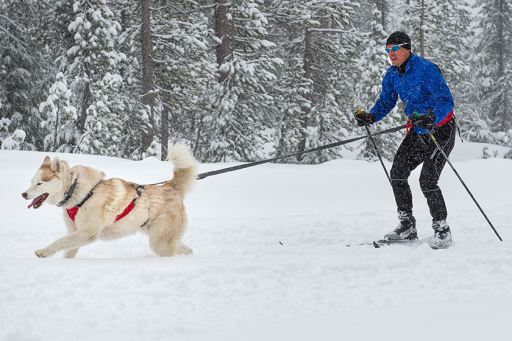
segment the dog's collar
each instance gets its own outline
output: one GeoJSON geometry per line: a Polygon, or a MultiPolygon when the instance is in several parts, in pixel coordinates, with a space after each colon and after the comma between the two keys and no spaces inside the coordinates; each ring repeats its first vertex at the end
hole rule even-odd
{"type": "Polygon", "coordinates": [[[58,207],[60,207],[64,205],[71,197],[76,189],[77,183],[78,178],[76,179],[75,179],[66,193],[63,200],[58,203],[57,204],[58,207]]]}

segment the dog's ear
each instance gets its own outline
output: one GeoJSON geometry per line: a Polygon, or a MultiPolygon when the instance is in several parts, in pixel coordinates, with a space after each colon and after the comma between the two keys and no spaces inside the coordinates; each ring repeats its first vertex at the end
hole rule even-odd
{"type": "Polygon", "coordinates": [[[49,165],[51,164],[51,160],[49,156],[46,156],[43,161],[43,165],[49,165]]]}
{"type": "Polygon", "coordinates": [[[51,162],[51,164],[50,169],[55,172],[58,173],[60,170],[60,160],[56,156],[51,162]]]}

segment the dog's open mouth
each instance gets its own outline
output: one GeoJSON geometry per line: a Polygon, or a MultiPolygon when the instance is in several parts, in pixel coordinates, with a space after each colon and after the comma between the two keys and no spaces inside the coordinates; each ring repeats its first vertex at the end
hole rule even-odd
{"type": "Polygon", "coordinates": [[[35,198],[28,207],[29,208],[33,207],[35,209],[39,208],[47,198],[50,195],[47,193],[45,193],[35,198]]]}

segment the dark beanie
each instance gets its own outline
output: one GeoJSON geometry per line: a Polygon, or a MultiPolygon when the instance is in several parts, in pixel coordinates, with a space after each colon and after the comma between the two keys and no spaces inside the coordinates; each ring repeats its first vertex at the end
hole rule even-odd
{"type": "Polygon", "coordinates": [[[404,32],[400,31],[395,31],[397,32],[394,32],[390,35],[389,36],[386,41],[386,45],[388,45],[407,44],[402,46],[402,47],[407,49],[411,49],[411,41],[409,36],[404,32]]]}

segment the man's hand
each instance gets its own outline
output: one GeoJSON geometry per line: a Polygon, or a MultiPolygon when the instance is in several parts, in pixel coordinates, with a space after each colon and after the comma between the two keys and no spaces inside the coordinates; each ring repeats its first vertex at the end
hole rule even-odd
{"type": "Polygon", "coordinates": [[[375,122],[375,120],[374,116],[370,113],[368,113],[362,109],[356,109],[355,113],[354,111],[354,116],[357,122],[358,126],[360,126],[360,127],[369,125],[375,122]]]}
{"type": "Polygon", "coordinates": [[[414,112],[411,119],[413,125],[423,129],[425,129],[429,131],[433,130],[435,127],[435,117],[433,113],[425,114],[420,114],[416,112],[414,112]]]}

